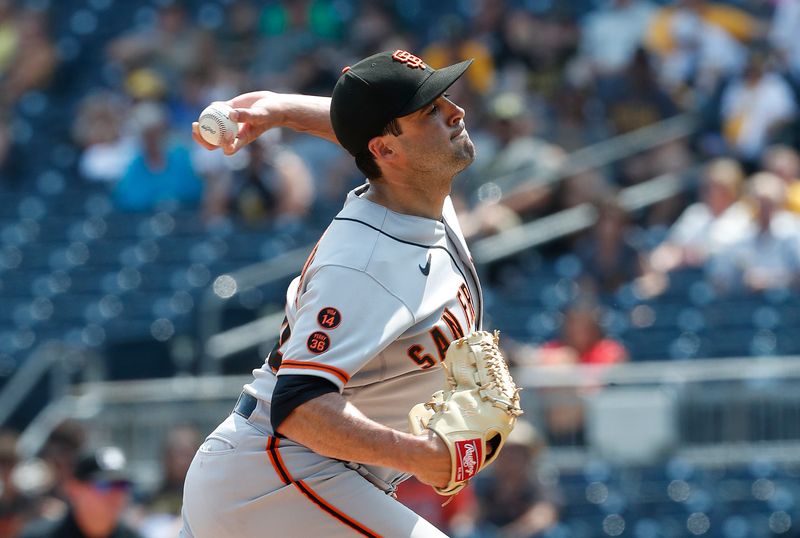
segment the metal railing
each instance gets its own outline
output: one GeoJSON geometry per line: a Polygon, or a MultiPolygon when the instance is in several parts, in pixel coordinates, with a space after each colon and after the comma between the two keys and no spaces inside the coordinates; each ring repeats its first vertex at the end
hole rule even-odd
{"type": "MultiPolygon", "coordinates": [[[[547,457],[554,465],[564,468],[580,466],[597,457],[627,464],[648,463],[675,456],[700,464],[745,464],[756,454],[782,461],[800,462],[800,357],[743,358],[633,363],[605,366],[592,365],[515,367],[513,374],[519,385],[523,387],[522,400],[526,420],[533,422],[544,437],[552,441],[547,457]],[[555,412],[575,412],[573,438],[564,435],[563,425],[553,429],[555,412]]],[[[59,419],[70,417],[86,422],[101,440],[125,446],[147,477],[157,472],[155,459],[165,432],[178,423],[192,423],[207,433],[229,414],[242,385],[252,380],[250,376],[176,378],[144,381],[87,383],[76,387],[73,394],[52,403],[25,432],[19,444],[24,455],[35,454],[59,419]]]]}
{"type": "Polygon", "coordinates": [[[233,354],[277,339],[278,331],[283,314],[278,313],[226,331],[222,331],[222,315],[227,301],[242,292],[285,279],[298,272],[311,251],[312,244],[285,253],[273,259],[246,266],[228,274],[218,276],[210,287],[205,290],[199,306],[199,337],[202,352],[201,365],[201,372],[218,374],[221,360],[233,354]]]}
{"type": "MultiPolygon", "coordinates": [[[[475,242],[471,248],[476,263],[483,264],[491,263],[517,253],[578,232],[590,228],[596,221],[598,216],[596,208],[592,204],[585,203],[538,219],[475,242]]],[[[681,193],[690,183],[689,179],[698,169],[692,168],[681,174],[668,174],[654,178],[646,182],[623,189],[617,196],[622,207],[630,213],[681,193]]]]}
{"type": "Polygon", "coordinates": [[[209,432],[229,414],[243,385],[252,380],[251,376],[205,376],[201,377],[170,378],[134,381],[96,382],[74,386],[72,393],[52,401],[25,430],[19,439],[17,451],[23,457],[32,457],[38,453],[53,430],[66,419],[72,419],[85,424],[90,435],[90,444],[97,446],[113,444],[123,447],[131,460],[131,468],[139,483],[146,487],[157,485],[161,470],[158,460],[165,434],[176,426],[187,424],[197,427],[201,432],[209,432]]]}
{"type": "Polygon", "coordinates": [[[691,136],[698,129],[699,121],[694,114],[684,113],[574,151],[565,158],[561,166],[544,172],[538,171],[535,179],[531,180],[531,171],[525,169],[517,170],[510,174],[489,180],[498,186],[504,194],[510,194],[523,183],[534,181],[537,186],[555,183],[567,178],[587,171],[601,168],[611,163],[668,143],[691,136]]]}
{"type": "Polygon", "coordinates": [[[47,398],[58,399],[67,393],[74,374],[79,371],[82,381],[99,380],[104,377],[103,366],[98,357],[79,346],[75,346],[56,341],[43,343],[33,350],[21,366],[7,382],[0,396],[0,425],[5,425],[42,379],[47,378],[47,398]]]}

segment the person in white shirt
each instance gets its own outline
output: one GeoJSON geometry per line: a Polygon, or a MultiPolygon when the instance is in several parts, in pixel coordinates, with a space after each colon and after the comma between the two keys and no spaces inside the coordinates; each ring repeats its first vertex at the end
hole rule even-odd
{"type": "Polygon", "coordinates": [[[798,108],[794,94],[790,85],[782,76],[767,69],[767,57],[761,53],[753,53],[743,75],[732,80],[721,94],[720,111],[723,128],[723,135],[732,151],[743,159],[753,162],[758,160],[766,146],[770,143],[772,135],[783,125],[789,122],[796,116],[798,108]]]}
{"type": "Polygon", "coordinates": [[[800,40],[798,36],[800,32],[800,0],[777,0],[769,34],[769,40],[795,78],[800,80],[800,40]]]}
{"type": "Polygon", "coordinates": [[[579,54],[573,69],[580,67],[576,73],[583,73],[578,77],[588,84],[597,77],[607,77],[621,73],[631,62],[636,51],[641,45],[646,31],[656,9],[652,3],[640,0],[610,0],[601,7],[589,13],[581,23],[582,30],[579,54]]]}
{"type": "Polygon", "coordinates": [[[709,274],[716,287],[724,292],[740,289],[759,291],[775,288],[786,288],[796,285],[800,279],[800,227],[796,216],[784,210],[785,200],[785,183],[773,174],[762,172],[751,177],[749,194],[754,206],[754,216],[744,236],[713,256],[709,262],[709,274]]]}
{"type": "Polygon", "coordinates": [[[748,225],[750,216],[744,204],[739,201],[744,174],[739,163],[731,159],[718,159],[710,163],[705,170],[700,200],[686,208],[670,229],[667,237],[650,255],[650,264],[654,270],[664,273],[683,267],[695,267],[703,265],[708,257],[741,237],[748,225]]]}
{"type": "Polygon", "coordinates": [[[667,87],[677,89],[688,84],[710,94],[722,76],[740,73],[746,63],[747,56],[745,47],[723,28],[704,19],[696,10],[684,7],[677,10],[670,21],[670,32],[677,46],[670,53],[663,57],[660,72],[662,80],[667,87]]]}

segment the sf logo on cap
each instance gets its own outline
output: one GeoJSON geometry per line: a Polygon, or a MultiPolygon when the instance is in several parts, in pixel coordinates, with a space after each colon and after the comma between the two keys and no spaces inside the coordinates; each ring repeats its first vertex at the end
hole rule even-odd
{"type": "Polygon", "coordinates": [[[425,69],[426,66],[422,59],[404,50],[397,50],[392,54],[392,59],[406,64],[410,68],[414,69],[415,68],[425,69]]]}

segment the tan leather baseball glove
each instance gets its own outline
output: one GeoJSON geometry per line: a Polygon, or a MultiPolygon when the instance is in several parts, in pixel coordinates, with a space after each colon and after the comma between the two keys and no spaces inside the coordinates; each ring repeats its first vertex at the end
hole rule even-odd
{"type": "Polygon", "coordinates": [[[446,385],[444,390],[434,393],[430,402],[415,405],[408,414],[411,432],[421,436],[426,428],[434,431],[448,446],[452,460],[451,480],[445,488],[434,488],[440,495],[453,495],[459,492],[475,474],[495,460],[522,411],[519,404],[519,392],[509,372],[508,367],[498,347],[499,332],[477,331],[450,344],[442,364],[446,374],[446,385]]]}

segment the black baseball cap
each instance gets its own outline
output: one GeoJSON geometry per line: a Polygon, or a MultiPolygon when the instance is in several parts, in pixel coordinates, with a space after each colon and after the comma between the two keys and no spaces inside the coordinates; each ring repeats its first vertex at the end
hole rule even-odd
{"type": "Polygon", "coordinates": [[[418,110],[432,102],[442,94],[464,73],[471,63],[472,59],[439,69],[433,69],[416,56],[404,50],[398,50],[391,52],[383,52],[367,57],[351,67],[345,67],[333,91],[330,112],[333,129],[341,145],[354,156],[364,150],[371,139],[379,135],[390,121],[418,110]]]}
{"type": "Polygon", "coordinates": [[[130,482],[131,477],[127,469],[127,462],[124,453],[120,448],[113,446],[109,446],[96,449],[90,452],[85,453],[77,460],[74,471],[74,478],[83,482],[95,482],[99,481],[118,482],[130,482]]]}

